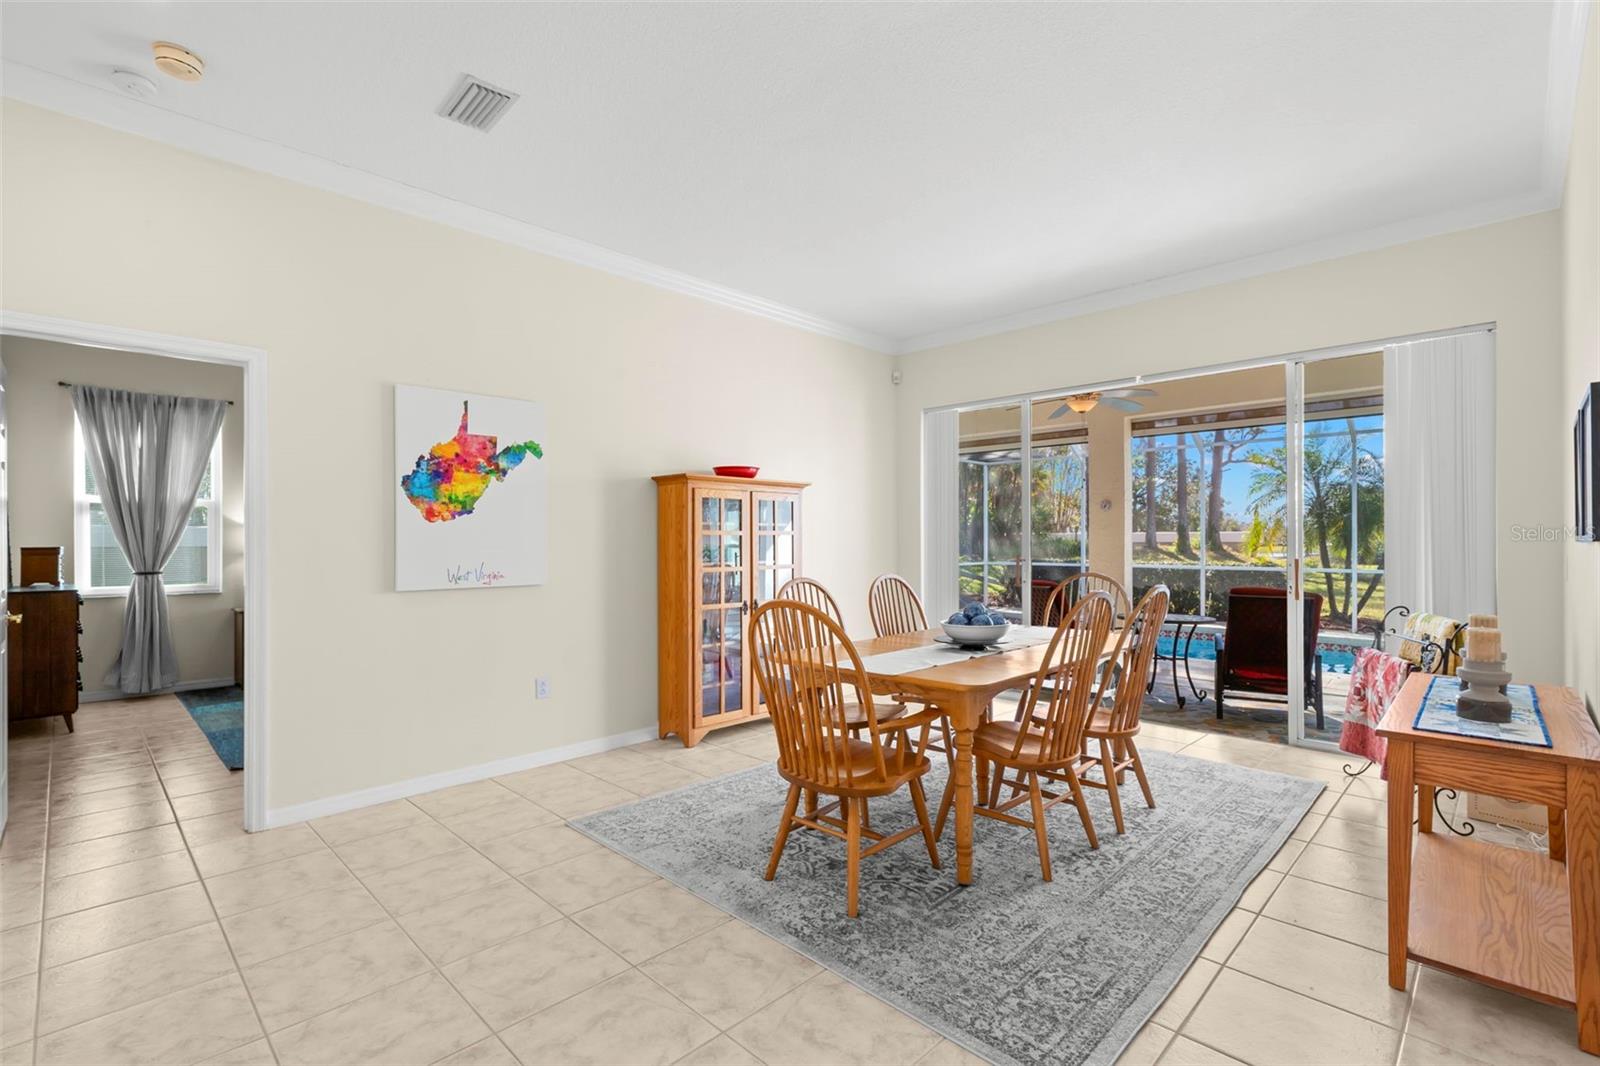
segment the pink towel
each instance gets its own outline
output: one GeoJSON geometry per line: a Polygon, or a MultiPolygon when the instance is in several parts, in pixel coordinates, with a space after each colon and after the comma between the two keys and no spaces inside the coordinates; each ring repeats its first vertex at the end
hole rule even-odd
{"type": "MultiPolygon", "coordinates": [[[[1375,649],[1365,648],[1356,652],[1339,744],[1340,749],[1358,755],[1384,766],[1387,743],[1375,730],[1389,705],[1405,681],[1409,664],[1396,657],[1375,649]]],[[[1386,779],[1386,766],[1383,775],[1386,779]]]]}

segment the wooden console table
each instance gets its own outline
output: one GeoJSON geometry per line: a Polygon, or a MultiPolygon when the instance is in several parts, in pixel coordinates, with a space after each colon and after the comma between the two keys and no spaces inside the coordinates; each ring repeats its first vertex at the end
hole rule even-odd
{"type": "Polygon", "coordinates": [[[1390,986],[1404,990],[1408,959],[1546,1002],[1576,1009],[1579,1048],[1600,1056],[1600,737],[1579,693],[1557,685],[1534,686],[1553,746],[1544,748],[1416,730],[1412,726],[1431,677],[1420,673],[1409,678],[1377,729],[1388,741],[1388,946],[1390,986]],[[1549,855],[1431,831],[1436,789],[1459,789],[1543,805],[1549,812],[1549,855]]]}

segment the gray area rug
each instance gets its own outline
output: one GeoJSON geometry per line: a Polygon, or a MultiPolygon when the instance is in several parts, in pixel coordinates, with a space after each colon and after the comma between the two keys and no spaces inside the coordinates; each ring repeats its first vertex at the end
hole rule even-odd
{"type": "MultiPolygon", "coordinates": [[[[787,787],[772,767],[755,768],[588,816],[571,824],[590,836],[824,965],[972,1051],[997,1063],[1111,1063],[1168,994],[1253,878],[1264,868],[1324,787],[1317,781],[1151,750],[1143,755],[1159,807],[1146,809],[1131,774],[1123,793],[1129,833],[1117,836],[1104,792],[1089,790],[1101,850],[1089,850],[1075,809],[1063,803],[1049,812],[1054,882],[1041,881],[1032,831],[980,818],[975,829],[975,884],[963,889],[955,883],[953,829],[940,840],[943,870],[933,870],[916,836],[862,862],[860,918],[846,918],[843,842],[804,829],[792,833],[775,881],[762,880],[787,787]]],[[[908,795],[872,802],[872,826],[887,833],[914,823],[908,795]]],[[[925,781],[932,808],[944,789],[945,766],[939,758],[925,781]]]]}

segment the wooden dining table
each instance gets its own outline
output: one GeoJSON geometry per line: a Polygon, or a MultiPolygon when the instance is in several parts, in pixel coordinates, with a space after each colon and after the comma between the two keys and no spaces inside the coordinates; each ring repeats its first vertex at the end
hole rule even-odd
{"type": "MultiPolygon", "coordinates": [[[[1040,644],[1015,650],[980,655],[906,673],[883,673],[872,670],[871,657],[937,643],[944,631],[932,628],[913,632],[856,641],[855,646],[866,665],[867,677],[875,695],[902,696],[937,707],[949,717],[955,746],[952,773],[955,784],[955,829],[958,883],[966,885],[973,881],[974,793],[974,736],[992,701],[1004,691],[1021,688],[1040,671],[1049,644],[1040,644]]],[[[1114,654],[1120,632],[1113,629],[1101,651],[1102,662],[1114,654]]]]}

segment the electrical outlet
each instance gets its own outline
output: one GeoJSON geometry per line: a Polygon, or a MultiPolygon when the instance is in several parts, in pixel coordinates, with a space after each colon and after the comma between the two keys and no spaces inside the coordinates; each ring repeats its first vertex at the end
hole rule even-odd
{"type": "Polygon", "coordinates": [[[540,677],[535,679],[535,691],[536,699],[547,699],[550,695],[550,684],[547,678],[540,677]]]}

